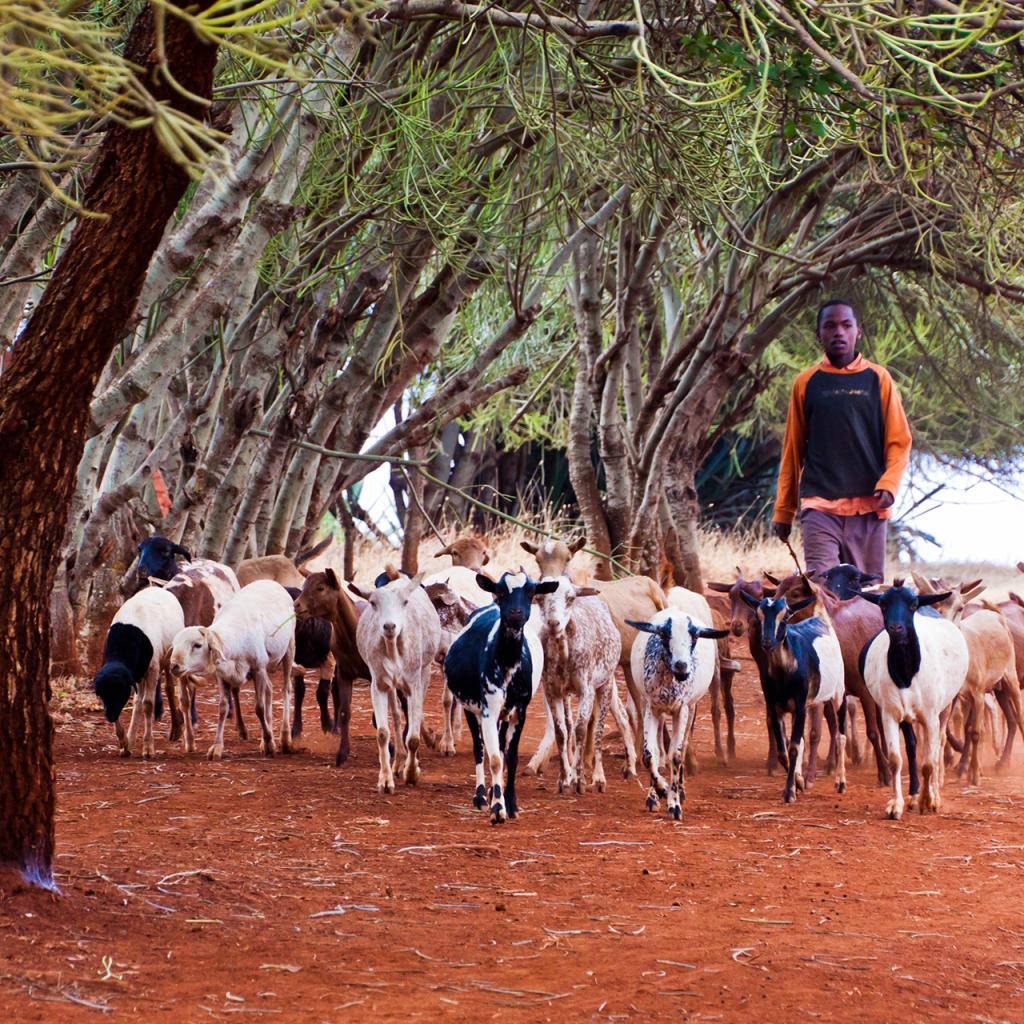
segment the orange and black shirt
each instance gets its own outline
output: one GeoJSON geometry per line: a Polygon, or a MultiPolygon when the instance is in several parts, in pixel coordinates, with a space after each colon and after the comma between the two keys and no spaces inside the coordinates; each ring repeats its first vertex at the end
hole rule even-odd
{"type": "Polygon", "coordinates": [[[886,519],[891,510],[880,510],[873,491],[884,490],[896,495],[910,456],[912,441],[909,425],[897,390],[888,371],[858,355],[848,366],[838,369],[826,360],[804,371],[795,380],[790,399],[773,521],[792,523],[799,505],[839,515],[875,514],[886,519]]]}

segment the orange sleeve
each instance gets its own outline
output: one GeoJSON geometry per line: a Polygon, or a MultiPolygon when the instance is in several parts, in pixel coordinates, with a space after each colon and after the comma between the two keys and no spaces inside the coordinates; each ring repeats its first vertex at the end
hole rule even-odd
{"type": "Polygon", "coordinates": [[[810,374],[802,373],[796,379],[792,388],[783,443],[777,487],[777,495],[773,517],[774,522],[791,524],[796,516],[799,500],[799,482],[803,464],[806,446],[805,398],[807,381],[810,374]]]}
{"type": "Polygon", "coordinates": [[[905,470],[908,464],[912,446],[912,435],[899,393],[889,373],[880,368],[880,396],[884,417],[886,469],[876,485],[876,489],[885,490],[896,496],[905,470]]]}

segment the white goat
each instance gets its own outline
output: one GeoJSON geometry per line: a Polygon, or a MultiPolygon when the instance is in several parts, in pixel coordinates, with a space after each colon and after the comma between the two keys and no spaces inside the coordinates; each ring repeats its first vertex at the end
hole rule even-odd
{"type": "Polygon", "coordinates": [[[104,705],[105,718],[114,724],[121,755],[127,757],[135,743],[140,721],[144,723],[143,756],[148,759],[156,754],[153,733],[154,710],[162,671],[166,673],[168,656],[174,637],[184,626],[181,606],[175,598],[162,590],[146,588],[127,600],[116,613],[107,635],[103,664],[94,677],[94,689],[104,705]],[[136,694],[127,736],[120,720],[120,715],[134,689],[136,694]]]}
{"type": "Polygon", "coordinates": [[[922,733],[917,742],[921,772],[920,812],[938,812],[941,803],[942,741],[950,706],[965,684],[969,663],[967,642],[956,624],[943,618],[920,613],[918,609],[947,600],[949,592],[919,595],[898,580],[882,594],[863,592],[862,596],[882,610],[885,627],[870,643],[862,655],[863,678],[880,711],[892,775],[892,796],[885,810],[888,818],[899,820],[905,807],[901,783],[903,762],[898,724],[905,721],[919,725],[922,733]]]}
{"type": "Polygon", "coordinates": [[[220,709],[215,741],[207,753],[210,760],[223,757],[223,734],[233,691],[237,700],[238,690],[248,677],[253,679],[256,699],[256,711],[262,731],[260,750],[267,756],[274,755],[272,692],[269,670],[282,665],[284,692],[280,745],[282,753],[292,750],[290,730],[292,695],[292,670],[295,648],[295,616],[292,598],[282,585],[272,580],[257,580],[244,587],[223,606],[209,627],[187,627],[176,636],[171,654],[171,671],[180,679],[185,725],[185,750],[191,752],[195,747],[189,703],[192,697],[183,677],[193,674],[213,673],[220,686],[220,709]]]}
{"type": "MultiPolygon", "coordinates": [[[[388,713],[400,692],[407,697],[407,730],[405,738],[406,761],[403,772],[403,781],[411,786],[417,782],[420,774],[418,752],[423,724],[424,701],[430,678],[430,671],[441,641],[441,628],[438,615],[421,583],[422,574],[412,578],[399,578],[365,593],[350,583],[350,589],[369,603],[359,620],[356,632],[357,649],[369,668],[371,679],[371,697],[376,724],[380,768],[377,789],[382,793],[393,793],[395,789],[394,770],[389,757],[390,730],[388,726],[388,713]]],[[[401,744],[395,742],[396,766],[401,744]]]]}
{"type": "Polygon", "coordinates": [[[690,722],[697,703],[709,690],[716,663],[715,640],[726,635],[726,631],[713,629],[682,611],[670,607],[656,614],[650,622],[627,620],[627,624],[640,631],[634,641],[631,652],[631,667],[634,680],[640,682],[643,701],[644,766],[649,768],[651,783],[647,798],[647,808],[651,811],[657,810],[659,798],[667,796],[667,810],[670,817],[679,820],[682,812],[681,803],[685,796],[683,767],[690,722]],[[665,719],[672,721],[667,756],[670,763],[671,784],[667,784],[659,769],[660,734],[665,719]]]}

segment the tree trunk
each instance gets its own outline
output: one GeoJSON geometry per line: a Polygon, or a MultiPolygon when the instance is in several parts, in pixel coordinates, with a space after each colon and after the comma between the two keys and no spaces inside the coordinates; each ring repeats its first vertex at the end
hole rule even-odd
{"type": "MultiPolygon", "coordinates": [[[[676,556],[685,575],[683,586],[698,593],[704,593],[704,582],[700,563],[698,526],[700,508],[695,484],[696,454],[692,448],[682,444],[670,461],[668,478],[665,484],[665,495],[670,510],[677,546],[676,556]]],[[[649,562],[649,554],[645,548],[643,562],[649,562]]],[[[656,577],[658,566],[655,562],[654,568],[656,577]]],[[[645,563],[644,569],[650,571],[645,563]]]]}
{"type": "MultiPolygon", "coordinates": [[[[153,133],[114,124],[103,142],[82,203],[100,216],[80,219],[41,301],[17,343],[18,357],[0,383],[0,574],[5,581],[0,600],[0,861],[21,868],[29,880],[52,885],[55,800],[51,721],[49,715],[49,607],[79,461],[82,456],[93,388],[136,303],[149,261],[188,182],[187,174],[170,159],[153,133]]],[[[159,58],[152,9],[147,5],[135,20],[126,42],[125,57],[141,69],[156,100],[198,116],[203,112],[186,94],[211,97],[216,48],[200,40],[183,20],[169,16],[164,25],[162,55],[169,61],[169,73],[158,75],[159,58]]]]}

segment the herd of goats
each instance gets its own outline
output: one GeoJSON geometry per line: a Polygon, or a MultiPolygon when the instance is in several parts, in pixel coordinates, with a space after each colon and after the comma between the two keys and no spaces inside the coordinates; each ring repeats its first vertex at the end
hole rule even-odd
{"type": "Polygon", "coordinates": [[[461,725],[460,704],[472,738],[476,773],[473,803],[498,823],[517,814],[516,779],[520,741],[530,700],[541,688],[547,726],[528,768],[539,774],[556,748],[561,791],[605,787],[601,748],[607,712],[612,711],[625,749],[624,776],[636,777],[637,750],[650,777],[645,806],[681,819],[685,774],[694,767],[690,740],[697,703],[710,692],[716,757],[724,764],[735,752],[730,639],[745,636],[761,679],[769,742],[768,771],[778,762],[787,773],[782,797],[787,803],[814,780],[822,721],[831,733],[827,763],[840,793],[846,788],[847,734],[858,759],[852,697],[860,702],[880,784],[891,787],[887,817],[899,819],[906,806],[901,777],[907,764],[910,808],[937,812],[944,768],[960,754],[957,770],[977,785],[983,728],[999,735],[998,711],[1006,721],[999,766],[1008,764],[1016,731],[1024,734],[1019,681],[1024,668],[1024,602],[1015,595],[1001,605],[976,600],[983,584],[914,577],[913,588],[897,578],[891,586],[846,564],[818,573],[708,584],[716,607],[702,594],[637,575],[612,581],[591,580],[572,563],[583,542],[521,542],[540,567],[535,579],[523,569],[492,574],[484,541],[462,536],[437,554],[452,557],[451,569],[411,577],[387,567],[368,588],[344,581],[330,568],[314,572],[281,555],[248,559],[235,569],[197,558],[165,537],[153,536],[139,544],[136,591],[114,615],[94,687],[126,757],[143,731],[142,756],[154,756],[154,721],[162,716],[161,677],[170,711],[171,737],[195,752],[196,684],[209,679],[220,689],[219,716],[209,758],[223,757],[225,724],[232,710],[239,737],[247,737],[239,699],[241,685],[252,679],[263,754],[292,750],[301,732],[306,670],[317,671],[321,727],[339,734],[336,765],[348,759],[351,694],[355,680],[369,680],[379,758],[378,790],[393,793],[396,773],[409,785],[420,778],[420,740],[452,755],[461,725]],[[443,668],[443,729],[439,737],[424,723],[424,704],[433,669],[443,668]],[[278,745],[274,745],[271,671],[281,667],[285,683],[278,745]],[[624,705],[615,681],[621,667],[629,691],[624,705]],[[136,694],[127,732],[120,714],[136,694]],[[719,731],[722,704],[728,721],[725,748],[719,731]]]}

